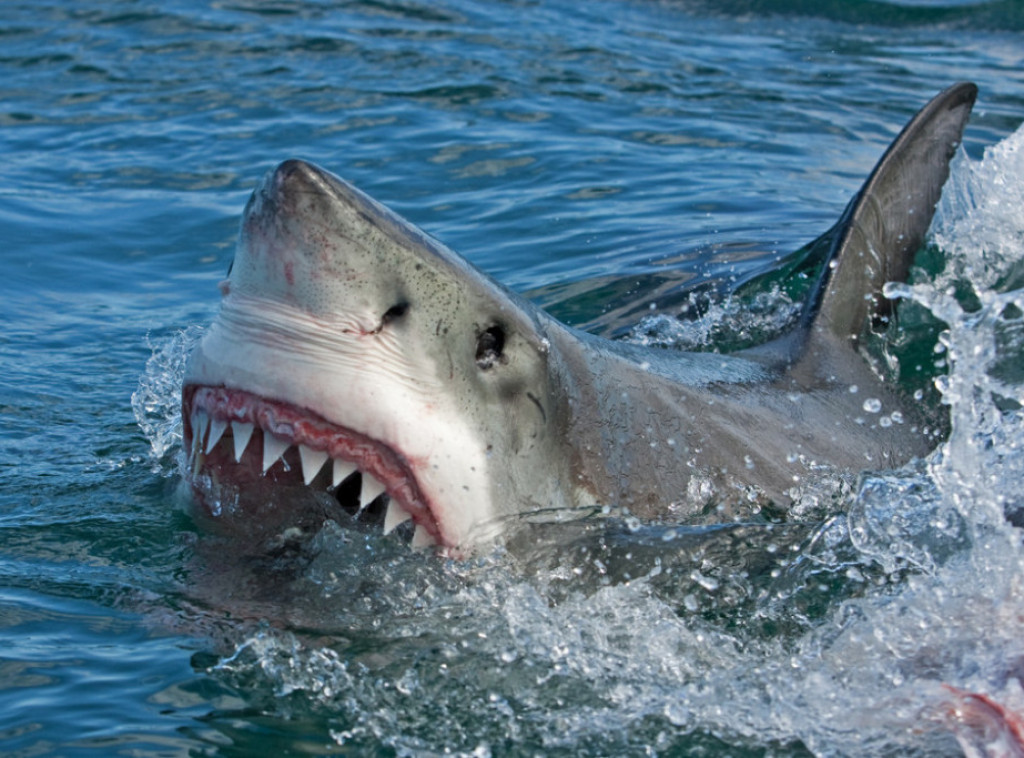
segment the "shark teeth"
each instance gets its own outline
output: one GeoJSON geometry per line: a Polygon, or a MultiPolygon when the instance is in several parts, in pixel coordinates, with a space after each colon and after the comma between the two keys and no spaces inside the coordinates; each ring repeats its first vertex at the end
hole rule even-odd
{"type": "Polygon", "coordinates": [[[264,438],[264,443],[262,471],[265,474],[274,463],[279,460],[291,445],[287,439],[276,437],[272,434],[265,432],[263,436],[264,438]]]}
{"type": "Polygon", "coordinates": [[[304,484],[309,485],[323,467],[329,457],[327,451],[316,450],[303,445],[298,445],[303,474],[304,484]]]}
{"type": "MultiPolygon", "coordinates": [[[[262,458],[255,458],[264,476],[280,461],[286,471],[290,470],[289,459],[284,458],[292,446],[296,447],[301,468],[301,478],[307,486],[314,485],[314,481],[323,474],[322,480],[329,478],[328,491],[334,491],[355,473],[361,474],[354,484],[345,484],[348,493],[358,486],[358,499],[354,502],[349,500],[357,515],[362,514],[380,497],[387,494],[387,487],[383,482],[351,461],[333,457],[327,452],[262,429],[262,458]]],[[[189,464],[196,476],[221,443],[219,455],[233,457],[235,463],[240,465],[258,426],[251,422],[219,418],[200,408],[195,408],[191,414],[192,439],[189,451],[189,464]]],[[[383,534],[387,535],[413,518],[410,512],[393,498],[384,498],[383,534]]],[[[438,542],[424,525],[416,524],[412,532],[411,546],[418,550],[435,546],[438,542]]],[[[261,454],[253,451],[253,456],[261,454]]]]}
{"type": "Polygon", "coordinates": [[[388,505],[383,526],[383,534],[387,535],[398,526],[410,520],[413,517],[395,501],[391,500],[388,505]]]}
{"type": "Polygon", "coordinates": [[[433,536],[421,525],[417,524],[412,538],[411,547],[414,549],[423,549],[434,546],[437,544],[433,536]]]}
{"type": "Polygon", "coordinates": [[[208,438],[204,452],[208,455],[221,438],[228,425],[226,421],[214,418],[210,422],[208,438]]]}
{"type": "Polygon", "coordinates": [[[199,410],[192,418],[193,432],[193,436],[190,456],[190,460],[193,476],[197,475],[202,465],[202,457],[201,453],[203,445],[203,440],[206,434],[209,423],[209,418],[207,414],[199,410]]]}
{"type": "Polygon", "coordinates": [[[194,453],[198,452],[202,449],[203,443],[203,439],[205,438],[209,423],[209,418],[206,413],[199,411],[193,420],[193,426],[194,432],[192,448],[194,453]]]}
{"type": "Polygon", "coordinates": [[[360,510],[365,509],[372,501],[385,492],[385,486],[367,472],[362,472],[362,483],[360,497],[360,510]]]}
{"type": "Polygon", "coordinates": [[[336,487],[343,481],[359,469],[353,463],[339,459],[333,459],[332,487],[336,487]]]}
{"type": "Polygon", "coordinates": [[[240,462],[243,454],[252,436],[254,428],[254,424],[244,422],[234,421],[232,423],[235,459],[236,463],[240,462]]]}

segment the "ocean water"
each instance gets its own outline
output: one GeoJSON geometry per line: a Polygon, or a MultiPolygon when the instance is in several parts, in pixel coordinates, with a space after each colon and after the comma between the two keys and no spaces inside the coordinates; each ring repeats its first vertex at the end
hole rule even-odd
{"type": "Polygon", "coordinates": [[[674,1],[264,0],[9,0],[0,5],[0,719],[0,753],[13,756],[546,755],[796,756],[815,755],[1019,755],[1024,696],[1024,550],[1024,303],[1024,11],[1015,0],[674,1]],[[905,304],[893,345],[878,348],[902,378],[927,374],[920,401],[948,409],[951,432],[935,453],[900,470],[867,472],[852,489],[810,488],[788,522],[674,529],[601,512],[577,523],[529,525],[495,551],[461,563],[417,552],[375,535],[327,525],[307,554],[255,561],[208,537],[191,521],[180,483],[179,383],[186,350],[214,315],[243,205],[258,177],[284,157],[307,157],[338,173],[570,322],[613,337],[704,349],[784,324],[793,304],[775,288],[759,293],[754,307],[729,295],[829,227],[903,123],[939,89],[967,78],[981,93],[913,284],[890,288],[905,304]]]}

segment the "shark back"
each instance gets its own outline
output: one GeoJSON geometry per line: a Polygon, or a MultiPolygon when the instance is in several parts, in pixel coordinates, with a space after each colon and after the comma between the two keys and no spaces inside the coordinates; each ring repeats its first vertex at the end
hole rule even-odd
{"type": "Polygon", "coordinates": [[[770,503],[786,509],[795,485],[819,469],[856,474],[864,469],[897,465],[927,452],[937,441],[896,387],[880,379],[857,348],[866,328],[891,308],[881,293],[886,282],[904,280],[927,232],[977,92],[975,85],[963,82],[939,94],[914,117],[888,149],[836,224],[810,246],[806,260],[825,264],[796,329],[779,339],[729,355],[674,355],[586,337],[558,340],[559,354],[570,363],[562,385],[576,390],[569,438],[576,440],[577,478],[598,502],[625,504],[636,514],[662,516],[668,511],[686,518],[745,518],[747,503],[770,503]]]}

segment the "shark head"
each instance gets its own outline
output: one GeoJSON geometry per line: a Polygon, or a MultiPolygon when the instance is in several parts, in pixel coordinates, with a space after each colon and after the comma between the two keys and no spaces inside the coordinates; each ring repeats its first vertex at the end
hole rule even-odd
{"type": "Polygon", "coordinates": [[[232,271],[221,285],[223,300],[218,316],[189,359],[183,390],[184,439],[193,489],[210,514],[223,520],[271,519],[277,528],[339,507],[359,517],[382,521],[385,532],[410,521],[413,544],[462,549],[492,539],[508,515],[531,508],[565,505],[567,470],[559,445],[564,438],[562,396],[554,391],[556,367],[547,331],[559,325],[434,240],[342,180],[310,164],[291,159],[266,175],[247,203],[232,271]]]}

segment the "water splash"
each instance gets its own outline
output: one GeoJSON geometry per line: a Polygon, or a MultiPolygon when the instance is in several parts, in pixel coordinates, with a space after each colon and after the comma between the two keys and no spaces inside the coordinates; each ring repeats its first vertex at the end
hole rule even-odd
{"type": "Polygon", "coordinates": [[[704,293],[691,293],[681,311],[681,317],[663,314],[646,315],[627,335],[626,340],[642,346],[690,350],[720,349],[724,346],[742,346],[758,344],[778,335],[794,324],[801,310],[801,304],[795,302],[776,284],[768,290],[760,292],[749,299],[731,296],[720,302],[708,303],[704,293]]]}
{"type": "Polygon", "coordinates": [[[973,161],[962,150],[953,162],[951,175],[942,195],[932,227],[932,240],[947,256],[946,272],[934,282],[936,289],[942,290],[966,280],[977,293],[1006,288],[1006,283],[1013,280],[1018,288],[1024,281],[1024,228],[1021,215],[1024,202],[1024,130],[1019,129],[1003,141],[987,148],[982,161],[973,161]]]}
{"type": "Polygon", "coordinates": [[[913,286],[891,284],[886,291],[890,296],[911,299],[923,305],[949,326],[940,336],[950,371],[936,383],[951,416],[951,435],[931,461],[931,473],[944,497],[972,523],[999,526],[1007,513],[1014,514],[1024,508],[1024,496],[1019,487],[1024,477],[1024,324],[1024,238],[1024,128],[987,151],[983,160],[975,163],[963,156],[955,163],[951,187],[945,193],[937,215],[935,239],[948,252],[946,268],[932,282],[913,286]]]}
{"type": "Polygon", "coordinates": [[[188,357],[202,336],[203,330],[196,325],[178,333],[168,340],[157,344],[150,342],[152,353],[140,378],[138,387],[132,395],[132,406],[136,421],[150,443],[150,460],[154,471],[168,477],[178,472],[177,465],[169,462],[168,456],[180,448],[182,438],[181,419],[181,388],[188,357]]]}

